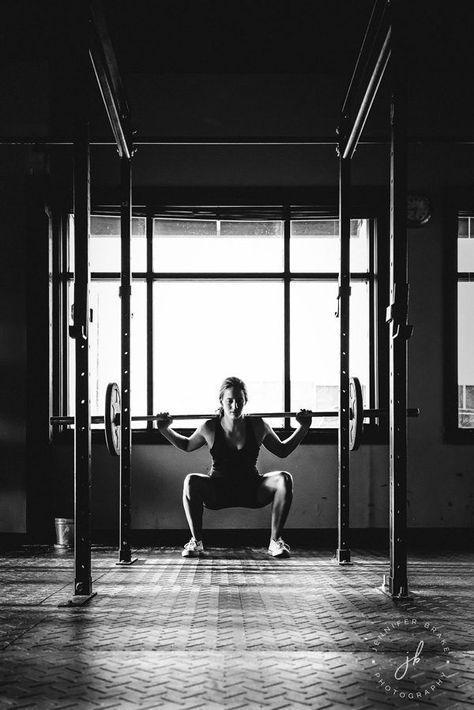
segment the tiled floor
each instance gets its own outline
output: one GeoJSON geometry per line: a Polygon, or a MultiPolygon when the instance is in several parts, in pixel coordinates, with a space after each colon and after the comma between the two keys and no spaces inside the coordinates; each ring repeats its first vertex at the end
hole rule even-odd
{"type": "Polygon", "coordinates": [[[377,589],[389,564],[384,554],[353,549],[353,566],[340,567],[332,561],[332,551],[299,549],[286,562],[268,558],[263,549],[249,548],[230,549],[212,548],[204,560],[182,559],[178,548],[139,549],[136,565],[117,568],[115,550],[99,549],[93,551],[94,600],[83,608],[57,608],[72,595],[73,554],[61,555],[48,548],[27,548],[1,555],[0,640],[0,708],[210,708],[214,709],[261,708],[449,708],[453,710],[474,707],[474,553],[413,554],[410,559],[411,601],[395,603],[377,589]]]}

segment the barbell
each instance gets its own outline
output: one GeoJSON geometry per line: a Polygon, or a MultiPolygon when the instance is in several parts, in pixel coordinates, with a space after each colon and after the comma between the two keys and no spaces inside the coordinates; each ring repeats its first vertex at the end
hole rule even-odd
{"type": "MultiPolygon", "coordinates": [[[[91,416],[91,424],[104,424],[106,445],[111,456],[120,456],[120,448],[121,401],[119,386],[115,383],[108,383],[106,391],[104,416],[91,416]]],[[[357,450],[360,446],[363,429],[363,422],[365,417],[374,417],[386,412],[386,410],[373,408],[363,409],[362,390],[359,379],[352,376],[349,381],[349,446],[351,451],[357,450]]],[[[255,418],[295,418],[299,412],[265,412],[245,414],[246,417],[255,418]]],[[[216,417],[216,412],[209,414],[183,414],[169,415],[170,419],[176,420],[199,419],[211,419],[216,417]]],[[[74,417],[66,416],[54,416],[50,418],[51,425],[65,425],[74,424],[74,417]]],[[[156,421],[168,418],[165,414],[161,415],[152,415],[132,416],[131,421],[156,421]]],[[[310,411],[307,416],[315,417],[339,417],[339,411],[330,410],[326,411],[310,411]]],[[[406,416],[417,417],[420,412],[418,408],[408,408],[406,416]]]]}

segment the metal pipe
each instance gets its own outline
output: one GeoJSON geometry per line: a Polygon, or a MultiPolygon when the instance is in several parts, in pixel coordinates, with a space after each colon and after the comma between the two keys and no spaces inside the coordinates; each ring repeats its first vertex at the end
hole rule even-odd
{"type": "Polygon", "coordinates": [[[351,131],[343,151],[343,158],[351,158],[358,144],[359,139],[365,124],[382,79],[390,57],[390,46],[391,28],[389,28],[386,35],[384,42],[362,101],[351,131]]]}
{"type": "Polygon", "coordinates": [[[359,81],[366,71],[371,50],[368,43],[372,41],[372,50],[376,39],[387,18],[387,12],[389,3],[388,0],[375,0],[370,17],[359,52],[359,53],[344,101],[341,113],[343,116],[348,114],[350,109],[352,97],[359,81]],[[365,67],[362,66],[365,59],[365,67]]]}
{"type": "MultiPolygon", "coordinates": [[[[337,140],[332,137],[263,137],[259,136],[251,137],[186,137],[176,136],[146,137],[138,138],[133,141],[134,146],[152,145],[157,146],[193,146],[208,145],[212,146],[265,145],[325,145],[332,146],[337,144],[337,140]]],[[[0,145],[65,146],[72,146],[75,141],[66,137],[0,137],[0,145]]],[[[116,142],[106,138],[98,138],[90,141],[91,146],[116,146],[116,142]]],[[[389,139],[365,139],[371,144],[389,144],[389,139]]]]}
{"type": "MultiPolygon", "coordinates": [[[[213,146],[215,147],[238,146],[337,146],[340,141],[331,137],[303,137],[299,138],[285,137],[247,137],[243,138],[231,137],[214,138],[210,137],[193,138],[179,137],[142,137],[134,140],[132,144],[136,147],[144,146],[173,147],[213,146]]],[[[73,147],[74,139],[57,137],[0,137],[0,146],[73,147]]],[[[406,139],[409,144],[435,144],[474,145],[474,137],[464,136],[413,136],[406,139]]],[[[390,138],[365,138],[357,141],[357,146],[390,146],[390,138]]],[[[116,141],[104,138],[90,140],[90,146],[94,147],[109,146],[116,146],[116,141]]]]}
{"type": "Polygon", "coordinates": [[[89,56],[108,117],[120,158],[130,159],[132,154],[132,136],[129,125],[130,119],[128,105],[125,99],[117,63],[103,14],[100,2],[96,1],[90,4],[91,16],[89,39],[89,56]]]}
{"type": "Polygon", "coordinates": [[[129,147],[114,95],[106,77],[107,73],[101,62],[98,52],[91,49],[90,53],[90,57],[96,78],[106,110],[110,125],[115,137],[115,141],[114,145],[116,145],[120,156],[130,159],[131,155],[131,151],[129,147]]]}

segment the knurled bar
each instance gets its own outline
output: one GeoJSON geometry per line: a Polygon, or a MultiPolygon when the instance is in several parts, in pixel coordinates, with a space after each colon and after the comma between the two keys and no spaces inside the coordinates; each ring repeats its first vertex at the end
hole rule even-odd
{"type": "MultiPolygon", "coordinates": [[[[286,411],[280,412],[246,413],[245,416],[251,418],[294,418],[301,412],[294,412],[286,411]]],[[[200,413],[176,414],[170,414],[169,417],[176,420],[193,419],[211,419],[217,416],[217,412],[204,414],[200,413]]],[[[54,416],[50,418],[51,425],[65,425],[74,424],[74,417],[70,416],[54,416]]],[[[335,410],[319,411],[312,411],[308,410],[309,415],[314,418],[333,417],[339,417],[339,412],[335,410]]],[[[363,418],[377,417],[389,411],[383,408],[368,408],[363,410],[363,418]]],[[[154,415],[137,415],[131,417],[131,421],[143,421],[152,422],[160,419],[160,414],[154,415]]],[[[407,417],[418,417],[421,411],[417,408],[407,408],[407,417]]],[[[103,424],[105,419],[104,416],[91,416],[91,424],[103,424]]],[[[120,416],[116,423],[120,423],[120,416]]]]}

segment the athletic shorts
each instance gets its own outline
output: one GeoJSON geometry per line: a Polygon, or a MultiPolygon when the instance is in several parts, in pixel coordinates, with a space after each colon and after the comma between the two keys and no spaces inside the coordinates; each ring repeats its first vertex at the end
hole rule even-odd
{"type": "Polygon", "coordinates": [[[259,474],[246,479],[234,481],[224,477],[210,476],[210,482],[212,493],[203,501],[206,508],[214,510],[231,507],[262,508],[269,503],[259,503],[257,493],[263,477],[259,474]]]}

